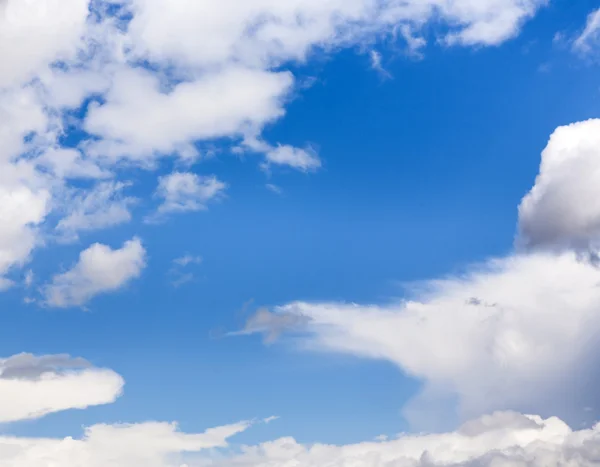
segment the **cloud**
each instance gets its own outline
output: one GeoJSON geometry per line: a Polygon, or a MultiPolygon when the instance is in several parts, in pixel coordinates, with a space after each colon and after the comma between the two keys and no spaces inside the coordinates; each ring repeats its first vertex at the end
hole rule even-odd
{"type": "Polygon", "coordinates": [[[279,195],[283,194],[283,190],[280,186],[273,184],[270,183],[265,185],[266,188],[273,193],[279,195]]]}
{"type": "Polygon", "coordinates": [[[422,390],[403,410],[414,427],[435,428],[453,426],[454,420],[463,420],[495,410],[514,410],[546,416],[555,415],[575,424],[600,416],[596,393],[600,378],[595,356],[600,352],[600,269],[598,243],[600,228],[600,120],[590,120],[557,129],[543,153],[541,167],[533,189],[524,198],[519,208],[519,234],[516,251],[506,257],[490,259],[467,268],[461,273],[412,285],[403,301],[384,305],[297,302],[259,312],[250,318],[240,334],[261,333],[269,343],[285,331],[295,331],[301,348],[325,352],[335,352],[392,362],[402,371],[422,383],[422,390]],[[585,412],[584,407],[593,407],[593,413],[585,412]]]}
{"type": "Polygon", "coordinates": [[[512,412],[498,412],[464,424],[456,431],[438,434],[402,435],[393,440],[339,446],[319,444],[307,446],[298,443],[292,438],[284,438],[254,446],[245,446],[240,455],[207,464],[216,467],[281,467],[294,465],[306,467],[335,466],[344,467],[517,467],[568,466],[589,467],[596,465],[599,427],[573,432],[565,423],[556,418],[543,419],[536,416],[527,416],[512,412]]]}
{"type": "Polygon", "coordinates": [[[185,272],[190,265],[198,265],[202,263],[203,259],[201,256],[195,256],[187,254],[173,260],[173,267],[169,271],[169,275],[172,277],[171,281],[171,285],[177,288],[194,280],[195,276],[192,272],[185,272]]]}
{"type": "Polygon", "coordinates": [[[47,0],[39,1],[5,0],[0,3],[0,59],[3,65],[0,75],[0,88],[27,82],[46,69],[49,64],[57,59],[66,60],[74,58],[85,30],[88,13],[88,0],[47,0]]]}
{"type": "Polygon", "coordinates": [[[213,176],[204,177],[188,172],[175,172],[159,179],[159,185],[156,192],[156,196],[164,201],[158,208],[156,214],[147,220],[151,221],[159,220],[169,214],[203,210],[206,209],[206,204],[222,195],[227,185],[213,176]]]}
{"type": "Polygon", "coordinates": [[[523,200],[519,208],[519,242],[522,246],[533,247],[587,247],[600,238],[600,120],[593,119],[558,128],[553,134],[542,155],[540,171],[533,188],[523,200]]]}
{"type": "Polygon", "coordinates": [[[252,446],[243,446],[238,450],[230,449],[228,439],[248,429],[253,423],[243,422],[211,429],[199,434],[187,434],[179,431],[176,424],[152,422],[129,425],[97,425],[87,428],[82,438],[48,439],[0,437],[0,467],[34,467],[54,465],[73,467],[84,465],[88,467],[128,467],[140,465],[151,467],[185,466],[190,467],[264,467],[305,466],[371,467],[375,465],[382,467],[539,467],[551,465],[589,467],[596,465],[599,434],[598,427],[573,432],[564,422],[556,418],[545,419],[513,412],[498,412],[464,424],[455,431],[437,434],[403,435],[384,441],[335,446],[322,444],[304,445],[289,437],[282,438],[252,446]]]}
{"type": "Polygon", "coordinates": [[[203,260],[201,256],[195,256],[188,254],[184,255],[184,256],[174,259],[173,262],[176,266],[183,267],[185,267],[191,264],[201,264],[203,260]]]}
{"type": "Polygon", "coordinates": [[[69,214],[58,222],[56,229],[61,236],[68,240],[77,240],[79,232],[97,230],[118,225],[130,221],[132,217],[130,207],[138,201],[133,197],[121,196],[128,184],[118,182],[103,182],[87,190],[77,190],[68,203],[69,214]]]}
{"type": "Polygon", "coordinates": [[[575,40],[573,44],[574,49],[583,53],[590,53],[600,40],[600,9],[591,12],[588,16],[586,26],[580,35],[575,40]]]}
{"type": "Polygon", "coordinates": [[[230,336],[249,335],[260,333],[264,334],[266,343],[271,343],[275,341],[286,331],[294,331],[308,324],[311,318],[301,313],[281,311],[274,313],[265,308],[261,308],[247,319],[246,323],[243,330],[229,334],[230,336]]]}
{"type": "Polygon", "coordinates": [[[424,392],[406,409],[405,413],[415,424],[445,412],[455,413],[453,405],[443,408],[438,403],[458,398],[459,417],[463,419],[498,409],[512,409],[544,414],[560,415],[577,422],[585,406],[593,406],[600,375],[596,372],[592,357],[600,350],[600,343],[594,336],[600,333],[600,269],[572,252],[559,255],[539,253],[492,260],[460,276],[431,281],[421,285],[411,300],[390,306],[365,306],[337,303],[294,303],[277,308],[274,314],[262,311],[249,320],[243,333],[261,332],[271,339],[291,327],[305,333],[304,345],[315,350],[344,353],[393,362],[403,371],[425,383],[424,392]],[[480,302],[473,302],[470,297],[479,297],[480,302]],[[538,391],[543,387],[543,397],[538,391]]]}
{"type": "MultiPolygon", "coordinates": [[[[84,409],[91,406],[112,403],[120,396],[124,382],[121,377],[112,371],[93,368],[88,362],[82,359],[73,359],[67,355],[54,355],[38,357],[28,354],[23,354],[0,360],[0,399],[5,402],[0,403],[0,423],[39,418],[51,413],[72,409],[84,409]]],[[[0,461],[2,461],[2,447],[0,447],[0,461]]]]}
{"type": "Polygon", "coordinates": [[[44,288],[45,303],[50,306],[64,308],[84,305],[97,295],[115,291],[123,287],[131,281],[139,277],[146,264],[146,252],[139,239],[135,238],[124,244],[121,249],[113,250],[108,246],[100,244],[94,244],[80,254],[78,262],[68,271],[53,277],[51,283],[44,288]]]}
{"type": "Polygon", "coordinates": [[[157,154],[169,154],[181,151],[195,154],[195,149],[191,145],[194,141],[226,137],[240,137],[252,129],[260,128],[284,115],[282,98],[290,91],[294,78],[287,72],[276,73],[230,66],[223,70],[204,74],[196,80],[183,82],[167,92],[163,91],[158,77],[144,69],[126,69],[116,74],[104,105],[91,107],[85,122],[85,130],[103,139],[87,146],[87,151],[105,158],[152,158],[157,154]]]}
{"type": "MultiPolygon", "coordinates": [[[[290,0],[286,1],[260,0],[211,2],[191,0],[173,0],[167,9],[163,0],[1,0],[0,5],[0,137],[0,218],[7,221],[0,226],[0,282],[4,288],[11,284],[10,274],[27,263],[36,247],[48,243],[49,223],[66,212],[75,211],[61,223],[62,234],[75,238],[78,231],[108,227],[130,219],[124,199],[96,194],[70,196],[81,187],[81,178],[98,185],[95,190],[104,191],[112,177],[128,184],[132,180],[131,163],[155,171],[161,157],[179,157],[189,163],[200,156],[198,143],[218,143],[262,154],[264,169],[283,166],[310,173],[323,164],[312,150],[263,141],[263,128],[285,116],[286,105],[298,87],[293,65],[308,61],[315,49],[330,53],[342,47],[369,46],[380,37],[409,29],[419,48],[428,38],[423,34],[430,22],[444,23],[442,42],[466,45],[496,45],[517,35],[522,24],[546,4],[546,0],[461,0],[450,2],[439,0],[331,0],[290,0]]],[[[166,202],[162,210],[196,210],[205,205],[202,199],[166,202]]]]}

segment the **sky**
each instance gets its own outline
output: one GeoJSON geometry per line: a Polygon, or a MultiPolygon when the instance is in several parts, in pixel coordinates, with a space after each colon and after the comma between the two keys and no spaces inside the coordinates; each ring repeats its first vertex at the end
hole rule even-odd
{"type": "Polygon", "coordinates": [[[594,0],[97,0],[0,0],[0,417],[0,467],[490,467],[595,466],[600,445],[599,355],[600,337],[600,2],[594,0]]]}

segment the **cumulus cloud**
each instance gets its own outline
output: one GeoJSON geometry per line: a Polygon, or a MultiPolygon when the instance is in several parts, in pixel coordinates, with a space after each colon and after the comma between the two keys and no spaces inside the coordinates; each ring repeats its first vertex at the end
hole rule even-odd
{"type": "Polygon", "coordinates": [[[560,415],[575,423],[584,418],[584,406],[594,406],[599,375],[591,358],[600,350],[600,343],[596,337],[600,331],[600,269],[572,252],[559,255],[539,253],[492,260],[471,270],[463,276],[437,280],[422,284],[411,300],[388,306],[365,306],[336,303],[322,304],[294,303],[277,308],[274,314],[259,313],[250,319],[244,332],[261,332],[272,338],[291,326],[302,324],[307,346],[315,350],[341,352],[368,358],[388,360],[410,375],[424,382],[423,393],[406,408],[405,414],[417,425],[444,414],[449,417],[446,422],[453,423],[454,406],[443,406],[442,402],[458,398],[460,419],[499,409],[513,409],[543,414],[560,415]]]}
{"type": "MultiPolygon", "coordinates": [[[[72,409],[82,409],[92,406],[112,403],[120,396],[124,382],[119,375],[109,370],[96,369],[83,359],[72,358],[67,355],[54,355],[37,357],[29,354],[23,354],[0,360],[0,400],[0,422],[4,423],[37,418],[56,412],[72,409]]],[[[0,461],[2,458],[2,450],[0,446],[0,461]]]]}
{"type": "Polygon", "coordinates": [[[114,250],[104,244],[94,244],[80,254],[78,262],[69,270],[53,277],[52,281],[44,289],[45,303],[50,306],[63,308],[77,306],[82,306],[97,295],[118,290],[134,279],[139,277],[146,264],[146,252],[139,239],[135,238],[126,242],[121,249],[114,250]]]}
{"type": "Polygon", "coordinates": [[[548,144],[542,154],[540,172],[531,191],[523,200],[519,208],[519,242],[522,246],[535,247],[587,247],[595,242],[600,236],[600,120],[593,119],[558,128],[552,135],[548,144]]]}
{"type": "Polygon", "coordinates": [[[0,88],[22,84],[32,79],[46,69],[50,63],[56,60],[68,60],[74,58],[85,30],[88,13],[89,0],[49,0],[35,1],[3,0],[0,4],[0,59],[3,65],[0,75],[0,88]]]}

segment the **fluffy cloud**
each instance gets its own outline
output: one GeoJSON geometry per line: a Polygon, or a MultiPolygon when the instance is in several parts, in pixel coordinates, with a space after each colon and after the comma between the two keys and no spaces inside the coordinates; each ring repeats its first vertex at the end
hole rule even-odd
{"type": "Polygon", "coordinates": [[[536,247],[587,247],[600,237],[600,120],[594,119],[558,128],[551,137],[548,145],[543,152],[540,173],[532,190],[523,200],[519,208],[519,224],[520,242],[523,246],[536,247]]]}
{"type": "Polygon", "coordinates": [[[245,422],[211,429],[199,434],[187,434],[179,432],[176,424],[149,422],[135,425],[98,425],[87,428],[82,439],[67,438],[62,440],[54,439],[36,439],[0,437],[0,466],[5,467],[125,467],[139,466],[150,467],[176,467],[183,466],[184,453],[206,451],[227,446],[227,438],[245,430],[250,424],[245,422]]]}
{"type": "Polygon", "coordinates": [[[68,60],[74,57],[86,27],[89,0],[3,0],[0,4],[0,59],[3,65],[0,75],[0,88],[21,84],[28,81],[44,71],[49,64],[57,60],[68,60]]]}
{"type": "Polygon", "coordinates": [[[255,131],[283,115],[282,99],[289,91],[293,82],[292,75],[286,72],[277,73],[232,66],[220,71],[204,74],[196,80],[179,84],[166,92],[162,90],[159,78],[148,71],[137,68],[123,71],[115,75],[113,86],[106,96],[107,104],[91,108],[85,123],[87,131],[103,138],[88,147],[88,151],[103,157],[125,157],[134,158],[153,157],[156,153],[167,154],[181,152],[194,154],[193,141],[213,138],[243,136],[246,131],[255,131]]]}
{"type": "Polygon", "coordinates": [[[307,334],[305,345],[316,350],[342,352],[364,357],[391,361],[408,374],[425,382],[424,392],[407,408],[406,415],[415,423],[424,423],[443,414],[452,417],[454,406],[443,406],[442,401],[458,397],[461,419],[499,409],[515,409],[529,412],[565,416],[570,421],[581,421],[586,415],[583,408],[595,405],[597,386],[600,376],[591,360],[600,350],[600,345],[594,337],[600,332],[600,269],[573,253],[560,254],[530,254],[489,261],[460,277],[443,279],[421,284],[413,299],[396,305],[382,306],[295,303],[277,308],[272,317],[262,311],[248,322],[245,332],[262,332],[271,337],[293,326],[307,334]]]}
{"type": "MultiPolygon", "coordinates": [[[[93,368],[89,363],[81,359],[73,359],[65,355],[36,357],[28,354],[23,354],[0,360],[0,400],[0,419],[2,423],[38,418],[51,413],[72,409],[82,409],[92,406],[112,403],[121,393],[124,384],[122,378],[112,371],[93,368]]],[[[0,459],[2,459],[2,450],[0,446],[0,459]]]]}
{"type": "Polygon", "coordinates": [[[44,288],[45,303],[54,307],[64,307],[81,306],[99,294],[118,290],[134,279],[140,276],[145,266],[146,252],[139,239],[134,239],[125,243],[121,249],[113,250],[108,246],[100,244],[95,244],[81,253],[77,264],[71,269],[64,273],[54,276],[51,283],[44,288]]]}
{"type": "Polygon", "coordinates": [[[339,446],[316,444],[309,446],[300,444],[292,438],[283,438],[253,446],[244,446],[237,452],[228,448],[228,439],[248,428],[252,423],[245,422],[214,428],[200,434],[187,434],[180,432],[175,424],[151,422],[133,425],[98,425],[87,428],[82,439],[35,439],[0,437],[0,466],[21,467],[104,467],[108,465],[116,467],[142,466],[147,467],[249,467],[326,466],[349,467],[545,467],[550,465],[588,467],[597,465],[597,451],[600,446],[600,429],[596,427],[587,430],[573,431],[563,422],[556,418],[545,419],[535,416],[527,416],[512,412],[499,412],[468,422],[455,431],[440,434],[402,435],[389,441],[369,442],[339,446]]]}

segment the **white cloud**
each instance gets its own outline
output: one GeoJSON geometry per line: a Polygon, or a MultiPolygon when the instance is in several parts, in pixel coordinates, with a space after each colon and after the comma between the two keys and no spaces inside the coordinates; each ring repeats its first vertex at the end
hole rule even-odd
{"type": "Polygon", "coordinates": [[[317,169],[321,166],[321,162],[316,154],[311,151],[297,148],[287,145],[280,145],[270,149],[265,154],[267,167],[271,164],[288,166],[297,169],[304,171],[309,171],[317,169]]]}
{"type": "Polygon", "coordinates": [[[164,201],[158,208],[156,215],[150,218],[149,221],[159,219],[168,214],[204,210],[208,202],[217,198],[222,195],[227,185],[219,180],[214,176],[203,177],[189,172],[175,172],[169,175],[159,178],[159,185],[155,195],[164,201]]]}
{"type": "Polygon", "coordinates": [[[83,438],[47,439],[0,437],[0,467],[108,467],[131,467],[135,466],[154,467],[175,467],[184,466],[185,453],[207,451],[226,447],[228,438],[248,429],[249,423],[243,422],[211,429],[199,434],[188,434],[180,432],[176,424],[151,422],[131,425],[96,425],[86,429],[83,438]]]}
{"type": "Polygon", "coordinates": [[[116,182],[104,182],[95,186],[90,190],[79,190],[68,203],[68,215],[59,221],[56,229],[66,240],[78,239],[78,232],[96,230],[114,226],[131,221],[130,206],[136,202],[136,198],[122,196],[122,191],[127,188],[127,184],[116,182]]]}
{"type": "Polygon", "coordinates": [[[581,34],[577,37],[573,44],[575,49],[584,53],[589,53],[596,46],[597,46],[600,39],[600,8],[590,13],[587,19],[587,22],[585,27],[581,34]]]}
{"type": "MultiPolygon", "coordinates": [[[[93,368],[89,363],[81,359],[73,359],[65,355],[36,357],[28,354],[22,354],[5,359],[0,359],[0,401],[0,423],[39,418],[51,413],[72,409],[82,409],[92,406],[113,403],[121,393],[124,384],[122,378],[112,371],[93,368]]],[[[0,460],[2,460],[2,447],[0,447],[0,460]]]]}
{"type": "Polygon", "coordinates": [[[45,191],[34,191],[24,186],[19,186],[12,188],[3,187],[0,183],[0,218],[2,222],[0,229],[0,278],[10,270],[12,266],[25,264],[36,244],[36,227],[44,220],[48,207],[49,194],[45,191]]]}
{"type": "Polygon", "coordinates": [[[162,91],[158,77],[145,70],[138,68],[119,72],[114,78],[113,86],[106,97],[107,104],[91,108],[84,125],[89,132],[102,137],[101,141],[90,146],[87,150],[104,157],[119,157],[142,158],[154,157],[156,153],[170,154],[187,147],[195,140],[242,136],[247,131],[255,130],[284,115],[282,98],[289,92],[294,78],[287,72],[276,73],[238,67],[228,67],[224,70],[205,74],[193,82],[183,82],[167,92],[162,91]]]}
{"type": "Polygon", "coordinates": [[[173,262],[176,266],[183,267],[185,267],[191,264],[201,264],[203,260],[201,256],[195,256],[188,254],[184,255],[184,256],[174,259],[173,262]]]}
{"type": "MultiPolygon", "coordinates": [[[[600,229],[600,120],[590,120],[557,129],[543,153],[540,173],[533,188],[520,204],[518,251],[504,258],[493,259],[468,268],[464,273],[414,285],[405,301],[388,305],[361,305],[338,303],[293,303],[276,308],[273,312],[262,310],[249,319],[241,334],[262,333],[271,341],[286,331],[296,332],[302,345],[314,350],[346,353],[362,357],[387,360],[423,383],[422,391],[403,411],[415,426],[429,426],[486,413],[493,410],[506,409],[560,416],[574,424],[591,417],[583,408],[593,407],[600,378],[595,360],[600,344],[594,336],[600,334],[600,255],[597,251],[600,229]]],[[[600,407],[594,407],[594,415],[600,416],[600,407]]]]}
{"type": "Polygon", "coordinates": [[[492,415],[471,421],[452,432],[427,435],[402,435],[393,440],[339,446],[318,444],[308,446],[300,444],[292,438],[284,438],[254,446],[244,447],[242,454],[208,464],[189,464],[190,466],[209,465],[217,467],[282,467],[291,466],[314,467],[328,466],[345,467],[528,467],[564,466],[592,467],[597,464],[597,454],[600,427],[574,432],[558,418],[543,419],[535,416],[527,416],[512,412],[499,412],[492,415]]]}
{"type": "Polygon", "coordinates": [[[365,306],[336,303],[323,304],[295,303],[279,307],[271,317],[263,311],[250,320],[244,332],[262,332],[271,338],[291,327],[305,334],[304,345],[316,350],[340,352],[364,357],[391,361],[408,374],[424,382],[425,387],[419,398],[409,405],[405,414],[417,425],[453,412],[454,406],[440,406],[443,401],[457,397],[461,419],[499,409],[513,409],[536,413],[560,415],[576,421],[585,406],[593,405],[600,376],[593,361],[600,348],[593,337],[600,332],[600,269],[573,253],[559,254],[533,254],[494,260],[473,269],[462,276],[432,281],[421,285],[413,299],[396,305],[382,306],[365,306]]]}
{"type": "Polygon", "coordinates": [[[58,59],[67,60],[73,58],[85,30],[88,13],[88,0],[3,0],[0,4],[0,60],[3,65],[0,74],[0,88],[25,83],[43,71],[48,65],[58,59]]]}
{"type": "MultiPolygon", "coordinates": [[[[0,281],[5,286],[11,282],[6,275],[25,264],[36,246],[45,242],[41,232],[49,219],[72,208],[68,194],[76,185],[75,178],[105,179],[119,172],[119,179],[129,181],[123,170],[123,159],[156,169],[156,158],[175,154],[189,161],[199,156],[195,142],[222,138],[236,147],[250,141],[261,141],[262,128],[284,116],[286,102],[294,91],[295,77],[287,68],[290,62],[306,61],[316,47],[330,52],[346,46],[371,44],[377,36],[391,34],[398,28],[411,31],[411,37],[418,39],[429,21],[445,22],[450,30],[445,42],[490,45],[499,43],[516,35],[522,23],[547,2],[543,0],[455,0],[285,0],[227,0],[220,2],[204,0],[126,0],[110,2],[99,0],[0,0],[0,144],[0,218],[8,220],[0,225],[0,281]],[[81,107],[91,96],[99,96],[85,116],[64,111],[81,107]],[[83,139],[75,149],[64,144],[74,128],[83,139]]],[[[261,148],[245,145],[247,149],[265,154],[264,168],[283,165],[307,172],[320,168],[321,160],[312,151],[281,144],[262,143],[261,148]]],[[[106,198],[106,206],[97,206],[94,218],[64,220],[63,224],[88,226],[98,218],[104,218],[94,228],[112,225],[128,217],[126,206],[116,206],[113,199],[106,198]]],[[[203,206],[202,200],[164,205],[163,209],[194,210],[203,206]]]]}
{"type": "Polygon", "coordinates": [[[116,467],[142,466],[147,467],[251,467],[285,467],[292,466],[315,467],[327,466],[346,467],[527,467],[565,466],[590,467],[597,465],[600,429],[596,427],[587,430],[573,431],[558,418],[543,419],[536,416],[527,416],[512,412],[499,412],[467,423],[455,431],[437,434],[401,435],[392,440],[338,446],[321,444],[303,445],[290,437],[277,439],[254,446],[244,446],[237,452],[229,448],[227,439],[251,427],[251,423],[243,422],[211,429],[201,434],[187,434],[179,431],[175,424],[153,422],[131,425],[97,425],[86,429],[82,439],[47,439],[0,437],[0,467],[46,467],[50,466],[73,467],[105,467],[109,465],[116,467]]]}
{"type": "Polygon", "coordinates": [[[542,155],[540,173],[532,190],[523,200],[519,208],[519,243],[526,246],[537,247],[559,246],[576,247],[586,247],[600,238],[600,120],[594,119],[558,128],[552,136],[542,155]]]}
{"type": "Polygon", "coordinates": [[[113,250],[108,246],[100,244],[95,244],[81,253],[77,264],[71,269],[64,273],[54,276],[51,283],[46,286],[44,290],[45,301],[49,306],[60,307],[82,306],[97,295],[118,290],[140,276],[146,264],[146,252],[140,240],[136,238],[125,243],[121,249],[113,250]]]}
{"type": "Polygon", "coordinates": [[[50,148],[35,160],[38,166],[49,171],[58,179],[94,179],[107,178],[111,175],[101,168],[94,162],[83,158],[83,156],[80,151],[70,148],[50,148]]]}
{"type": "Polygon", "coordinates": [[[271,183],[269,183],[264,186],[268,189],[268,190],[278,195],[280,195],[283,193],[283,189],[279,186],[271,183]]]}

